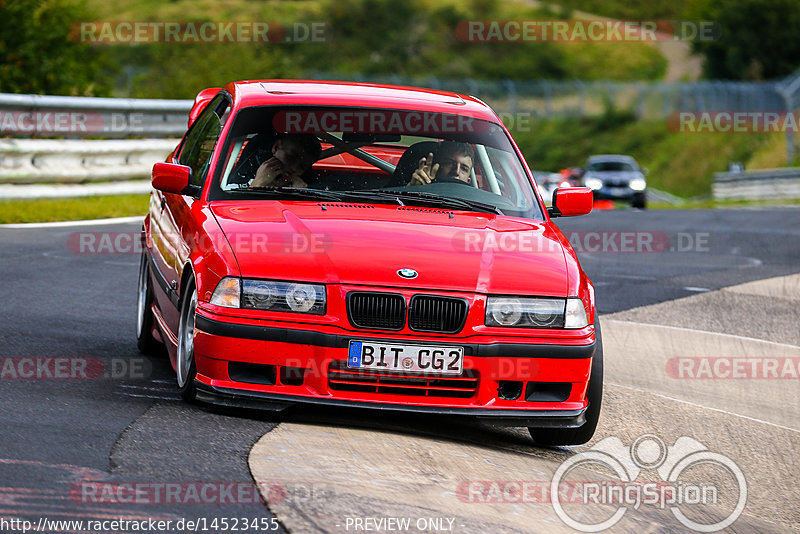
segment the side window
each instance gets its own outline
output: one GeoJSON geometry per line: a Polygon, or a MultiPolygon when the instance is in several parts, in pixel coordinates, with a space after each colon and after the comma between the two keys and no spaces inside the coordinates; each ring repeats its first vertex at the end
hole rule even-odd
{"type": "Polygon", "coordinates": [[[221,95],[214,98],[196,120],[188,132],[178,159],[180,164],[188,166],[192,169],[191,185],[202,186],[206,177],[212,153],[228,115],[229,105],[225,97],[221,95]]]}

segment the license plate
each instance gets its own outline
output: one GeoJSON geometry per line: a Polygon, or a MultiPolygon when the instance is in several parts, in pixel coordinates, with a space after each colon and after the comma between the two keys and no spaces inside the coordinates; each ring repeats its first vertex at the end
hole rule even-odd
{"type": "Polygon", "coordinates": [[[463,366],[463,347],[455,346],[431,346],[379,343],[351,340],[349,346],[348,367],[353,368],[445,375],[461,375],[463,366]]]}

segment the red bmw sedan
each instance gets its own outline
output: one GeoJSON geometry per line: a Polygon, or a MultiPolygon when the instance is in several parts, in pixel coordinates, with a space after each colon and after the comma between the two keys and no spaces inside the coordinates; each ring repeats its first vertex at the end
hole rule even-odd
{"type": "Polygon", "coordinates": [[[298,403],[319,404],[480,418],[507,425],[528,427],[535,441],[548,446],[588,442],[596,428],[602,397],[602,347],[592,287],[568,241],[550,219],[590,213],[593,193],[587,187],[556,190],[550,208],[546,208],[523,156],[497,115],[477,97],[408,87],[317,81],[266,80],[238,82],[200,92],[190,113],[188,132],[166,162],[154,165],[149,212],[144,221],[144,250],[139,269],[137,335],[139,348],[145,353],[166,346],[184,400],[278,410],[298,403]]]}

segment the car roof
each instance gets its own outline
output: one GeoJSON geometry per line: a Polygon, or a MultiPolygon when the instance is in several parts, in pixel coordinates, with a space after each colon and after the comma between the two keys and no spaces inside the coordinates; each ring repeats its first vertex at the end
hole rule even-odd
{"type": "Polygon", "coordinates": [[[283,106],[299,105],[332,106],[397,109],[403,109],[464,115],[499,123],[497,116],[485,103],[474,97],[451,92],[411,87],[351,82],[315,80],[273,80],[254,80],[231,82],[224,87],[233,97],[235,107],[242,107],[272,105],[283,106]]]}
{"type": "Polygon", "coordinates": [[[599,155],[593,155],[588,158],[588,162],[603,161],[618,161],[623,162],[636,163],[636,160],[632,157],[627,155],[611,154],[603,154],[599,155]]]}

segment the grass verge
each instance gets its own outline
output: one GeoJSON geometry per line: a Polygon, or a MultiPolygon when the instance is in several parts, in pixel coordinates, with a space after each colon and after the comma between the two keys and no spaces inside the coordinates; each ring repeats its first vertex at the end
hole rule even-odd
{"type": "Polygon", "coordinates": [[[705,200],[692,200],[677,204],[657,203],[648,204],[648,209],[662,209],[681,210],[704,209],[716,209],[755,208],[761,208],[795,206],[800,205],[800,199],[762,200],[746,200],[716,201],[709,199],[705,200]]]}
{"type": "Polygon", "coordinates": [[[143,215],[147,212],[149,195],[144,194],[124,195],[57,198],[48,199],[0,200],[0,224],[46,222],[97,219],[143,215]]]}

